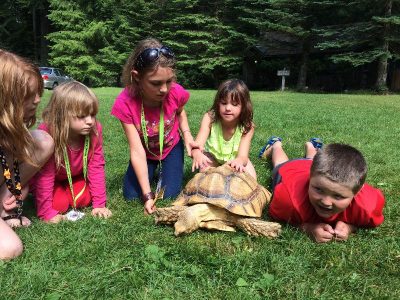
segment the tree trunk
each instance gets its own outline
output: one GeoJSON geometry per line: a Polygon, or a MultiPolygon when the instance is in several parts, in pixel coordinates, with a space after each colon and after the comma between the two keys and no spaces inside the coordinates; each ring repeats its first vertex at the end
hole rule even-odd
{"type": "MultiPolygon", "coordinates": [[[[386,84],[387,77],[389,46],[388,36],[389,36],[390,25],[386,22],[383,26],[383,31],[382,35],[383,39],[382,44],[382,49],[384,53],[378,60],[377,71],[377,77],[375,85],[375,89],[378,91],[383,92],[387,91],[387,82],[386,84]]],[[[385,4],[385,17],[390,17],[391,15],[392,4],[392,0],[387,0],[385,4]]]]}
{"type": "Polygon", "coordinates": [[[303,47],[301,63],[296,89],[298,91],[306,91],[307,74],[309,58],[310,46],[309,40],[305,40],[303,43],[303,47]]]}
{"type": "Polygon", "coordinates": [[[33,38],[33,53],[34,61],[38,61],[37,36],[36,16],[36,11],[35,7],[33,7],[31,8],[32,16],[32,24],[33,38]]]}
{"type": "Polygon", "coordinates": [[[48,13],[48,3],[45,4],[47,4],[44,8],[39,11],[40,13],[40,47],[39,58],[41,66],[48,65],[48,41],[46,38],[47,35],[50,31],[50,26],[49,21],[47,17],[48,13]]]}

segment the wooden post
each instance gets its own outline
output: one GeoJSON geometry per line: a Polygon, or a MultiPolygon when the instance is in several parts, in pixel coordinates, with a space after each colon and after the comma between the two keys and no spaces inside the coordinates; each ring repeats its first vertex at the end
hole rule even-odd
{"type": "Polygon", "coordinates": [[[290,70],[288,70],[285,68],[282,70],[278,70],[277,72],[277,76],[281,76],[282,77],[281,90],[282,91],[284,91],[285,87],[285,78],[286,76],[290,76],[290,70]]]}

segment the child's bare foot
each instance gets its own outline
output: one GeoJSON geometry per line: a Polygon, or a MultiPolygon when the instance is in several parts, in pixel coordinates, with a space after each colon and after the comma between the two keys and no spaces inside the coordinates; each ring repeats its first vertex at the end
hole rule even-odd
{"type": "Polygon", "coordinates": [[[272,147],[276,146],[281,147],[281,143],[282,139],[281,138],[276,136],[271,136],[273,137],[270,137],[265,145],[261,150],[258,157],[265,160],[271,156],[272,151],[272,147]]]}
{"type": "Polygon", "coordinates": [[[305,145],[305,158],[312,159],[313,159],[319,149],[321,149],[323,145],[323,142],[321,138],[311,138],[310,141],[306,142],[305,145]]]}
{"type": "Polygon", "coordinates": [[[18,218],[16,213],[14,210],[8,211],[3,210],[1,213],[0,217],[4,220],[6,224],[12,228],[21,227],[27,227],[31,225],[31,221],[26,217],[25,216],[21,216],[21,220],[18,218]]]}
{"type": "Polygon", "coordinates": [[[312,159],[313,159],[313,158],[316,154],[317,153],[317,149],[315,148],[314,147],[311,142],[306,142],[305,145],[305,158],[312,159]]]}
{"type": "MultiPolygon", "coordinates": [[[[3,189],[0,193],[3,200],[0,204],[3,206],[0,210],[1,211],[0,216],[5,222],[8,225],[12,228],[19,227],[27,227],[31,225],[31,221],[26,217],[22,215],[20,220],[17,216],[17,202],[15,196],[10,193],[8,189],[3,189]]],[[[21,191],[22,199],[24,199],[27,197],[29,190],[29,186],[24,186],[21,191]]]]}

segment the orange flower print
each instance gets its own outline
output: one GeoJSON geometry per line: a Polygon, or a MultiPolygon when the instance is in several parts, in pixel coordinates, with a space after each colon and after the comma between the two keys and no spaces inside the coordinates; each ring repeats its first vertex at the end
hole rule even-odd
{"type": "Polygon", "coordinates": [[[9,169],[7,168],[5,169],[4,170],[4,176],[6,179],[10,179],[11,178],[11,174],[9,169]]]}

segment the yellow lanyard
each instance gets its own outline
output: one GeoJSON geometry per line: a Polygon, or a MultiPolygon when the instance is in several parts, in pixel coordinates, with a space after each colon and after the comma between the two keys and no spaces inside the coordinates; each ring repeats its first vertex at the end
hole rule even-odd
{"type": "Polygon", "coordinates": [[[64,147],[63,151],[65,166],[66,171],[73,201],[73,208],[76,209],[76,202],[78,198],[82,195],[86,187],[86,183],[88,164],[88,152],[89,150],[90,138],[88,134],[85,138],[84,150],[83,157],[83,172],[85,183],[85,184],[81,191],[75,197],[73,187],[71,168],[66,147],[64,147]]]}
{"type": "MultiPolygon", "coordinates": [[[[164,113],[162,105],[160,111],[159,132],[159,147],[160,151],[159,160],[161,163],[162,154],[163,150],[164,134],[164,113]]],[[[144,109],[143,102],[142,100],[141,111],[141,127],[145,145],[147,149],[153,156],[157,157],[157,155],[152,152],[149,147],[148,143],[148,139],[144,109]]]]}
{"type": "MultiPolygon", "coordinates": [[[[159,159],[159,179],[157,183],[156,191],[157,195],[159,193],[161,189],[162,179],[162,164],[161,160],[163,151],[164,135],[164,115],[163,106],[161,105],[160,111],[159,132],[159,152],[160,150],[159,159]]],[[[141,127],[144,141],[147,149],[153,156],[158,157],[149,148],[147,131],[144,110],[143,102],[142,100],[141,111],[141,127]]]]}

